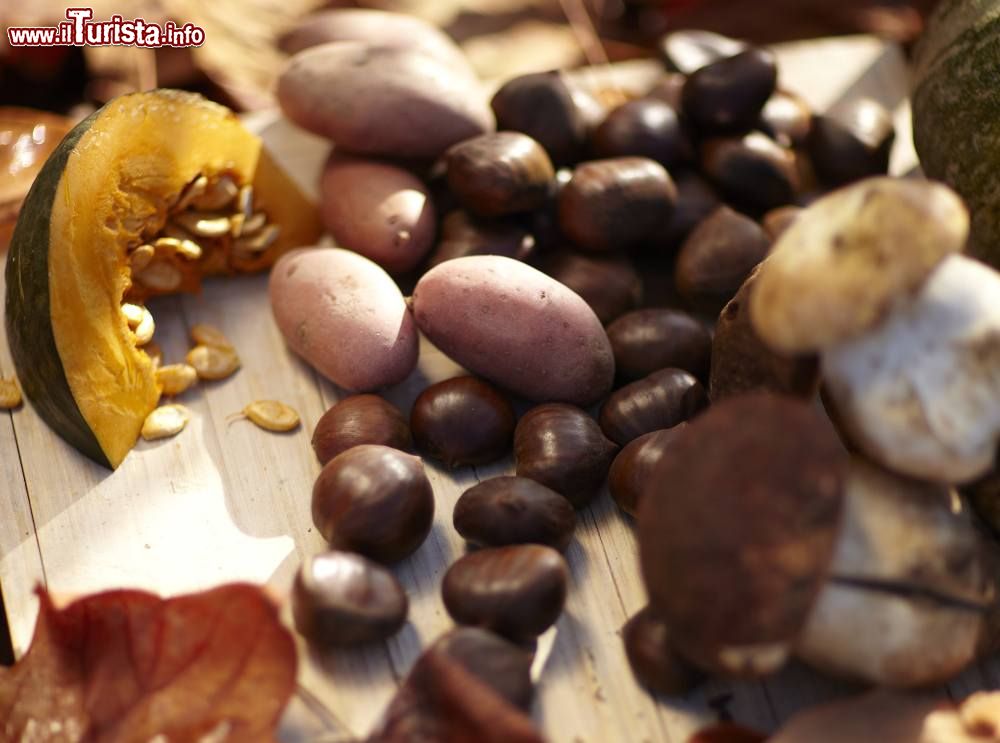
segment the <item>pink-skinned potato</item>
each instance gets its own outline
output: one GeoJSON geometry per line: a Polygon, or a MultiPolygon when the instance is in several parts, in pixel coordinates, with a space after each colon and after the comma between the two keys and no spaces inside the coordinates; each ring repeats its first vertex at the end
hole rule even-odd
{"type": "Polygon", "coordinates": [[[414,269],[433,246],[436,232],[436,216],[429,192],[422,182],[407,170],[379,161],[336,155],[327,162],[320,181],[321,213],[324,224],[338,245],[364,255],[394,275],[414,269]]]}
{"type": "Polygon", "coordinates": [[[495,119],[484,91],[475,78],[453,65],[420,51],[345,41],[318,45],[296,54],[278,79],[277,97],[284,114],[302,128],[330,139],[343,151],[377,156],[434,160],[453,144],[495,130],[495,119]]]}
{"type": "Polygon", "coordinates": [[[432,343],[462,366],[529,400],[563,402],[585,406],[596,402],[609,392],[614,378],[614,360],[609,340],[596,314],[578,294],[529,265],[503,256],[485,255],[457,258],[440,264],[423,275],[413,291],[412,306],[417,325],[432,343]]]}
{"type": "Polygon", "coordinates": [[[269,294],[274,318],[289,347],[335,384],[352,391],[373,391],[402,381],[414,370],[418,357],[418,333],[412,316],[396,284],[384,270],[364,256],[340,248],[307,248],[293,251],[283,256],[273,267],[269,281],[269,294]]]}

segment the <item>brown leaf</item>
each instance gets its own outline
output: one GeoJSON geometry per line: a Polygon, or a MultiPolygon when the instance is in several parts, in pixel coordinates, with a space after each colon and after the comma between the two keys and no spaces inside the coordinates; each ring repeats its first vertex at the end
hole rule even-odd
{"type": "Polygon", "coordinates": [[[31,647],[16,666],[0,671],[0,743],[29,740],[101,743],[136,743],[167,739],[173,743],[197,740],[211,733],[211,741],[273,742],[274,728],[295,684],[296,656],[292,637],[279,621],[277,609],[258,587],[236,584],[166,600],[145,592],[122,590],[91,595],[58,610],[46,592],[39,588],[40,610],[31,647]]]}
{"type": "Polygon", "coordinates": [[[732,723],[725,722],[716,724],[699,731],[689,739],[687,743],[761,743],[765,742],[765,736],[749,729],[732,723]]]}

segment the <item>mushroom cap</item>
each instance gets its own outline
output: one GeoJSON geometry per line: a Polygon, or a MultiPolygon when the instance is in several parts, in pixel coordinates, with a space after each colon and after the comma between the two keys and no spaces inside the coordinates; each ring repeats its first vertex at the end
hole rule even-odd
{"type": "Polygon", "coordinates": [[[753,393],[729,398],[694,419],[663,453],[648,479],[639,504],[638,520],[641,566],[652,609],[673,631],[677,651],[707,671],[740,676],[760,676],[778,669],[787,658],[825,578],[836,542],[847,457],[829,423],[807,402],[765,393],[753,393]]]}
{"type": "Polygon", "coordinates": [[[961,255],[949,256],[934,272],[917,295],[899,304],[882,324],[861,337],[827,350],[822,356],[822,369],[829,397],[836,409],[836,416],[853,442],[873,460],[904,474],[942,482],[961,483],[986,473],[993,462],[1000,433],[1000,274],[985,265],[961,255]]]}
{"type": "Polygon", "coordinates": [[[969,214],[958,196],[946,186],[934,182],[880,177],[865,180],[831,193],[812,204],[782,233],[762,267],[750,300],[750,318],[759,336],[775,350],[790,353],[815,352],[846,341],[879,324],[898,298],[915,292],[945,256],[963,250],[968,234],[969,214]]]}
{"type": "Polygon", "coordinates": [[[974,658],[985,615],[975,607],[985,607],[994,596],[969,508],[956,492],[944,486],[901,477],[859,459],[853,459],[847,480],[843,526],[828,580],[808,620],[797,647],[798,656],[815,667],[839,675],[890,686],[907,687],[941,682],[959,672],[974,658]]]}

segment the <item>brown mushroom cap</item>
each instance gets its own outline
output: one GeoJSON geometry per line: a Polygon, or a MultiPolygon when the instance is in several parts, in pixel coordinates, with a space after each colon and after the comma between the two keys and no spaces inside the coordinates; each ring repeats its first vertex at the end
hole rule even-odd
{"type": "Polygon", "coordinates": [[[751,320],[760,337],[776,350],[788,353],[815,352],[850,339],[879,323],[898,297],[913,294],[945,256],[963,250],[968,235],[969,215],[960,198],[946,186],[933,182],[880,177],[865,180],[834,192],[810,205],[781,235],[762,267],[750,303],[751,320]]]}
{"type": "Polygon", "coordinates": [[[753,393],[727,399],[694,420],[660,459],[640,503],[638,518],[641,565],[652,608],[675,633],[677,651],[705,669],[730,675],[759,675],[773,671],[784,662],[820,590],[836,545],[847,457],[829,423],[806,402],[764,393],[753,393]]]}

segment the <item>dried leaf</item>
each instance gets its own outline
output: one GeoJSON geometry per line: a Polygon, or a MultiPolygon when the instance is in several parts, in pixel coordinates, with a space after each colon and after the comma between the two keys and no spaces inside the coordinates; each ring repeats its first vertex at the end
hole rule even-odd
{"type": "Polygon", "coordinates": [[[732,723],[725,722],[713,725],[699,731],[689,739],[687,743],[762,743],[767,739],[764,735],[732,723]]]}
{"type": "Polygon", "coordinates": [[[103,743],[145,743],[152,740],[196,741],[210,734],[213,742],[273,743],[278,719],[295,686],[296,658],[293,640],[278,618],[277,609],[257,586],[236,584],[166,600],[141,591],[123,590],[95,594],[57,610],[45,590],[39,589],[40,610],[32,644],[20,662],[11,669],[0,669],[0,743],[20,741],[99,741],[103,743]]]}

